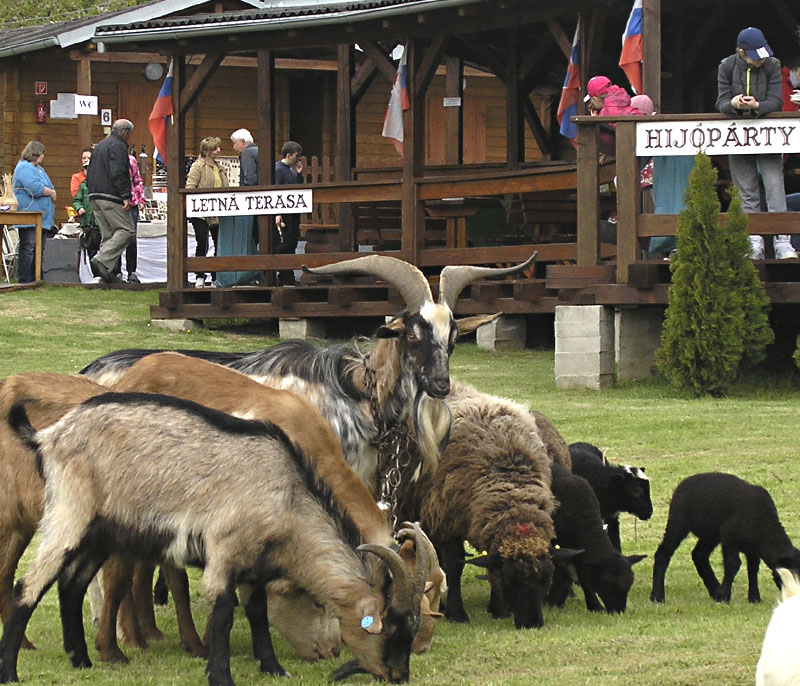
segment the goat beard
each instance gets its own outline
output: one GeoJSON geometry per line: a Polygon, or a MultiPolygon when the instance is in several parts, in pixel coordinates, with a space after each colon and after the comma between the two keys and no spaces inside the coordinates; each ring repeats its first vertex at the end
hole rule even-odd
{"type": "Polygon", "coordinates": [[[437,468],[440,455],[446,449],[449,439],[452,420],[452,413],[445,399],[433,398],[423,391],[419,389],[414,402],[414,428],[421,457],[421,464],[414,476],[414,482],[423,473],[434,472],[437,468]]]}

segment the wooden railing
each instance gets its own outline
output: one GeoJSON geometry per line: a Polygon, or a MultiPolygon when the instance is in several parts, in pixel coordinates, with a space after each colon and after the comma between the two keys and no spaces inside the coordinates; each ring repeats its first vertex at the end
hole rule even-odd
{"type": "MultiPolygon", "coordinates": [[[[35,228],[34,269],[34,279],[37,281],[41,280],[42,238],[42,212],[14,211],[10,210],[8,211],[0,211],[0,225],[10,226],[15,225],[29,225],[33,224],[35,228]]],[[[2,245],[0,242],[0,250],[2,250],[2,245]]]]}
{"type": "MultiPolygon", "coordinates": [[[[602,130],[615,131],[616,192],[617,204],[617,283],[627,284],[630,265],[646,257],[647,241],[652,236],[676,236],[678,215],[670,214],[643,214],[640,199],[640,171],[636,153],[636,124],[645,121],[644,117],[602,117],[582,116],[573,118],[578,125],[578,163],[577,182],[578,204],[578,237],[577,262],[579,266],[596,266],[601,256],[598,227],[600,205],[599,190],[605,168],[600,163],[600,136],[602,130]]],[[[800,212],[748,214],[748,230],[750,234],[763,234],[768,235],[800,233],[800,212]]],[[[663,122],[729,121],[730,117],[717,114],[683,114],[647,116],[646,121],[663,122]]],[[[774,113],[766,117],[772,119],[797,119],[797,113],[774,113]]],[[[722,213],[721,222],[726,219],[722,213]]]]}

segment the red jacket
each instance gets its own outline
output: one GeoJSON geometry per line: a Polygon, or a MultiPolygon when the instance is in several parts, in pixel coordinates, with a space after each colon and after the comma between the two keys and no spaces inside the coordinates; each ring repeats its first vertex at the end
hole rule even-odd
{"type": "Polygon", "coordinates": [[[640,115],[639,110],[631,106],[631,100],[629,94],[621,87],[612,84],[609,88],[606,96],[603,102],[603,106],[599,113],[600,116],[613,116],[640,115]]]}
{"type": "Polygon", "coordinates": [[[791,82],[790,75],[790,71],[788,67],[782,67],[781,70],[782,92],[783,105],[782,106],[782,111],[800,111],[800,105],[794,103],[790,100],[790,96],[795,89],[791,82]]]}

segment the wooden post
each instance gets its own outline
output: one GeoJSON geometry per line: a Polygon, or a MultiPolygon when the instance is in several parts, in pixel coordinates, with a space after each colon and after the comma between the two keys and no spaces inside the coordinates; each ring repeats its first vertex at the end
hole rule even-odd
{"type": "Polygon", "coordinates": [[[616,141],[617,201],[617,283],[628,283],[628,268],[638,257],[637,223],[639,212],[639,199],[640,191],[638,162],[635,153],[635,122],[621,122],[617,124],[616,141]]]}
{"type": "Polygon", "coordinates": [[[578,196],[577,221],[577,261],[579,266],[596,266],[598,257],[599,186],[598,162],[599,148],[599,137],[598,126],[593,124],[579,125],[577,165],[577,192],[578,196]]]}
{"type": "Polygon", "coordinates": [[[506,126],[507,168],[511,170],[519,169],[521,161],[524,160],[524,140],[522,124],[523,120],[520,96],[518,46],[518,31],[513,28],[508,30],[505,79],[506,93],[506,126]]]}
{"type": "MultiPolygon", "coordinates": [[[[354,70],[354,46],[350,44],[339,44],[338,49],[337,95],[337,139],[336,178],[339,183],[352,180],[352,169],[355,165],[355,142],[354,129],[356,122],[356,113],[351,86],[354,70]]],[[[339,251],[348,252],[356,250],[351,207],[348,203],[337,203],[337,221],[339,228],[339,251]]]]}
{"type": "MultiPolygon", "coordinates": [[[[275,60],[273,51],[260,48],[257,52],[257,120],[259,153],[258,158],[258,186],[274,184],[274,157],[276,153],[275,128],[275,60]]],[[[274,254],[274,232],[271,228],[275,221],[271,215],[257,215],[259,254],[274,254]]],[[[269,285],[274,285],[274,272],[267,272],[264,277],[269,285]]]]}
{"type": "Polygon", "coordinates": [[[449,55],[446,59],[445,98],[458,98],[460,102],[459,106],[445,107],[445,162],[449,165],[459,165],[463,163],[463,58],[449,55]]]}
{"type": "MultiPolygon", "coordinates": [[[[87,58],[81,58],[77,63],[77,94],[92,95],[91,74],[91,61],[87,58]]],[[[78,145],[79,151],[90,146],[92,142],[92,126],[93,116],[89,115],[78,115],[78,145]]]]}
{"type": "Polygon", "coordinates": [[[424,206],[418,199],[417,180],[423,175],[424,153],[424,127],[425,93],[417,93],[417,70],[420,60],[420,52],[419,43],[413,39],[409,39],[406,44],[407,54],[407,84],[411,99],[411,106],[404,116],[404,154],[401,208],[401,257],[413,264],[417,264],[419,251],[424,243],[424,206]]]}
{"type": "Polygon", "coordinates": [[[656,111],[660,113],[662,96],[661,91],[661,0],[643,0],[643,92],[648,95],[654,103],[656,111]]]}
{"type": "Polygon", "coordinates": [[[172,102],[173,101],[173,121],[167,125],[167,153],[166,157],[168,197],[167,218],[167,291],[177,291],[187,286],[187,279],[184,269],[187,252],[187,224],[184,197],[177,191],[185,185],[184,161],[185,157],[185,143],[183,133],[185,129],[185,114],[181,112],[181,95],[186,79],[185,56],[181,54],[174,54],[172,102]]]}

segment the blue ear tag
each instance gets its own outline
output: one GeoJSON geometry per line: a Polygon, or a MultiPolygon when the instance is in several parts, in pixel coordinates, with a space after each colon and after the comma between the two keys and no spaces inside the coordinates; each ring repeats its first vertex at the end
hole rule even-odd
{"type": "Polygon", "coordinates": [[[361,621],[361,625],[362,629],[367,629],[373,625],[375,619],[370,615],[368,615],[363,617],[361,621]]]}

